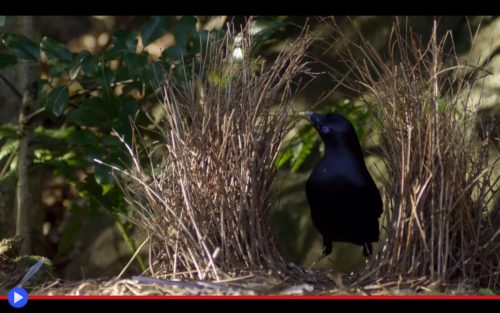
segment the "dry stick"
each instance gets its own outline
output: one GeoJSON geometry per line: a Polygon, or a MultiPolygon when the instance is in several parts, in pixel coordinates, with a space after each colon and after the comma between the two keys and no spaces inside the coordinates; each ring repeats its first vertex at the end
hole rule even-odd
{"type": "Polygon", "coordinates": [[[137,249],[133,255],[125,266],[119,274],[115,279],[120,279],[121,277],[129,267],[132,263],[136,257],[139,253],[142,248],[147,242],[149,239],[150,241],[150,237],[149,237],[144,240],[144,241],[137,249]]]}
{"type": "MultiPolygon", "coordinates": [[[[175,214],[159,195],[153,190],[144,182],[139,178],[128,172],[122,170],[117,167],[102,161],[98,159],[94,158],[93,161],[99,164],[101,164],[109,167],[131,178],[140,185],[143,186],[150,196],[154,199],[161,202],[169,212],[170,213],[175,217],[176,216],[175,214]]],[[[177,219],[183,229],[186,233],[186,235],[189,235],[190,233],[182,221],[183,220],[177,219]]],[[[194,238],[191,236],[190,237],[194,242],[194,238]]]]}
{"type": "Polygon", "coordinates": [[[148,263],[150,272],[152,276],[155,276],[155,274],[152,263],[152,245],[151,241],[152,239],[150,236],[150,243],[148,247],[148,263]]]}
{"type": "Polygon", "coordinates": [[[179,231],[176,231],[175,236],[176,236],[175,241],[174,248],[173,267],[173,277],[175,280],[177,271],[178,263],[178,256],[179,238],[179,231]]]}
{"type": "MultiPolygon", "coordinates": [[[[439,137],[440,139],[439,131],[440,133],[439,122],[439,113],[438,100],[439,96],[438,75],[438,57],[441,52],[438,47],[437,42],[437,26],[436,21],[434,21],[433,30],[431,38],[432,50],[432,70],[431,74],[433,86],[433,98],[432,100],[435,106],[434,113],[434,129],[433,127],[434,134],[433,138],[437,139],[435,143],[439,165],[441,169],[440,172],[440,179],[442,183],[439,189],[439,208],[443,208],[443,189],[444,181],[443,165],[439,137]]],[[[439,275],[444,275],[442,268],[443,266],[443,246],[442,248],[443,240],[442,241],[443,233],[443,228],[442,224],[446,221],[441,220],[445,214],[439,213],[439,222],[440,227],[438,227],[439,232],[438,249],[438,262],[437,266],[439,275]]]]}
{"type": "Polygon", "coordinates": [[[187,210],[187,212],[190,218],[195,231],[198,238],[198,243],[201,243],[203,248],[205,251],[206,255],[209,259],[210,264],[217,279],[218,280],[219,279],[215,265],[211,254],[206,246],[205,242],[198,227],[198,224],[194,217],[190,202],[189,203],[187,192],[186,194],[185,183],[184,185],[185,177],[184,180],[180,182],[181,192],[182,190],[183,197],[187,210]]]}

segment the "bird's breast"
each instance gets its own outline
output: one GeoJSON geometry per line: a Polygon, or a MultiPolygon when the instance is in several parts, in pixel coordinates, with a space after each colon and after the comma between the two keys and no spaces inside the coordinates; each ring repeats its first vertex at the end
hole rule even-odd
{"type": "Polygon", "coordinates": [[[361,186],[366,184],[366,180],[363,169],[365,168],[365,164],[358,164],[352,157],[341,155],[334,156],[330,155],[330,156],[323,158],[316,166],[311,174],[310,179],[318,183],[331,183],[333,182],[337,185],[354,185],[361,186]]]}

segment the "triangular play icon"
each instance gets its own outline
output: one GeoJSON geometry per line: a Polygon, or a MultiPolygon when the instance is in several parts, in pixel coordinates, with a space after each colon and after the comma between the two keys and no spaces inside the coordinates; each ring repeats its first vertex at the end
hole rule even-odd
{"type": "Polygon", "coordinates": [[[14,303],[16,303],[24,298],[24,297],[16,292],[14,292],[14,303]]]}

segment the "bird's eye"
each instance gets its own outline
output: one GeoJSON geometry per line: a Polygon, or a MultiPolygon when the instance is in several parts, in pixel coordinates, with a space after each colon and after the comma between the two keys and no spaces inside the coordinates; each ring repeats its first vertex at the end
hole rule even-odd
{"type": "Polygon", "coordinates": [[[329,133],[330,131],[330,129],[328,127],[324,126],[321,128],[321,131],[324,133],[329,133]]]}

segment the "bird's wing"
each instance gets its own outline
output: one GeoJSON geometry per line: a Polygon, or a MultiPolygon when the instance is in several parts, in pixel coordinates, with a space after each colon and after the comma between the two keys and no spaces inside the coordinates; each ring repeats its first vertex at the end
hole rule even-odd
{"type": "Polygon", "coordinates": [[[365,214],[379,218],[383,211],[383,204],[381,196],[375,184],[371,180],[362,185],[348,184],[336,182],[332,183],[317,183],[310,179],[306,184],[306,196],[312,210],[318,209],[321,210],[324,208],[331,207],[332,203],[348,201],[355,207],[365,214]]]}
{"type": "Polygon", "coordinates": [[[379,191],[374,182],[373,182],[368,186],[366,188],[366,193],[371,200],[372,202],[372,206],[370,206],[374,209],[372,211],[376,217],[380,217],[383,212],[383,203],[381,195],[379,191]]]}

